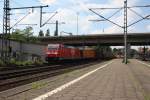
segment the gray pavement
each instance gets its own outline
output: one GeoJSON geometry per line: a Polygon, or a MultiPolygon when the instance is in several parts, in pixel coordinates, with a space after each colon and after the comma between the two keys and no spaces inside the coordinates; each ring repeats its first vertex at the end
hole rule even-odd
{"type": "Polygon", "coordinates": [[[49,100],[150,100],[148,97],[150,88],[150,69],[149,69],[145,66],[141,64],[135,60],[130,60],[130,64],[126,65],[122,63],[121,64],[122,60],[116,60],[110,65],[109,65],[105,68],[98,71],[75,84],[66,89],[51,96],[46,99],[49,100]]]}
{"type": "MultiPolygon", "coordinates": [[[[55,94],[54,94],[45,99],[48,100],[150,100],[150,67],[147,67],[147,66],[140,63],[136,60],[130,60],[130,63],[126,65],[121,62],[123,61],[119,59],[115,59],[114,62],[106,67],[99,70],[81,80],[74,84],[55,94]]],[[[0,93],[0,96],[6,94],[7,94],[5,100],[30,100],[54,89],[81,76],[86,73],[99,67],[109,62],[104,62],[106,63],[101,63],[91,67],[76,71],[72,72],[69,74],[65,74],[60,76],[44,80],[41,81],[43,82],[52,80],[51,81],[53,82],[49,82],[46,86],[41,87],[38,89],[36,89],[21,93],[13,96],[7,97],[10,92],[11,94],[14,90],[10,91],[6,91],[2,93],[0,93]]],[[[27,85],[26,86],[18,88],[16,88],[17,91],[21,91],[22,89],[29,88],[27,85]]]]}

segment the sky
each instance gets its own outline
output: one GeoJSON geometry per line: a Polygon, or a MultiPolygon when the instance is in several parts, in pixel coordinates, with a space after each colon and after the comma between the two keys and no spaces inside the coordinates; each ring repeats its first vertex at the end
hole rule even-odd
{"type": "MultiPolygon", "coordinates": [[[[49,12],[49,13],[43,14],[43,23],[55,13],[50,13],[51,12],[59,12],[47,23],[55,23],[56,20],[60,21],[58,22],[60,23],[64,22],[66,24],[59,24],[59,35],[61,31],[64,31],[69,33],[73,33],[73,35],[77,35],[98,34],[106,34],[123,33],[123,29],[107,21],[94,22],[89,20],[101,19],[103,19],[90,11],[89,8],[116,7],[123,7],[124,5],[124,0],[10,0],[10,6],[11,8],[18,7],[32,6],[45,5],[49,5],[49,7],[47,8],[43,8],[43,12],[49,12]],[[77,34],[77,16],[78,18],[78,28],[79,30],[77,34]]],[[[55,25],[53,24],[47,24],[41,28],[39,24],[40,20],[40,10],[38,9],[30,10],[32,9],[29,9],[25,10],[11,10],[11,26],[12,26],[19,20],[23,17],[28,14],[28,16],[17,25],[13,27],[14,29],[19,28],[19,29],[23,29],[27,26],[18,25],[21,24],[37,24],[36,26],[32,26],[34,30],[34,35],[38,35],[38,31],[43,30],[45,33],[47,29],[51,29],[50,30],[51,35],[53,35],[55,30],[55,25]],[[18,14],[21,13],[23,14],[18,14]]],[[[128,32],[130,33],[134,33],[134,32],[138,33],[143,32],[150,32],[150,20],[144,20],[128,28],[128,32]]],[[[112,21],[120,25],[121,26],[123,26],[124,19],[123,14],[123,10],[121,10],[121,11],[111,18],[109,19],[112,21]]],[[[146,5],[150,5],[150,0],[128,0],[128,6],[146,5]]],[[[138,16],[130,10],[128,10],[128,25],[140,19],[140,17],[138,16]]],[[[148,8],[133,8],[131,9],[137,12],[144,17],[148,15],[150,15],[150,7],[148,8]]],[[[102,15],[107,18],[111,16],[113,13],[117,11],[118,10],[93,10],[96,12],[102,15]]],[[[3,10],[3,2],[4,1],[0,0],[0,28],[1,34],[2,30],[2,24],[3,18],[2,20],[3,10]]],[[[62,33],[62,35],[66,35],[68,34],[62,33]]]]}

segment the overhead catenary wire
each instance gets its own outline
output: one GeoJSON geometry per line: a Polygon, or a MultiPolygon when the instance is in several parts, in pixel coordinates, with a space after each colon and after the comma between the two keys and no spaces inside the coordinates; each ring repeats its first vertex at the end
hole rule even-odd
{"type": "Polygon", "coordinates": [[[112,21],[101,15],[94,11],[95,10],[89,9],[91,11],[100,17],[113,24],[121,28],[124,28],[122,26],[112,21]]]}
{"type": "Polygon", "coordinates": [[[109,10],[112,9],[110,10],[115,9],[123,9],[123,7],[118,7],[114,8],[90,8],[88,9],[99,10],[109,10]]]}
{"type": "Polygon", "coordinates": [[[130,11],[134,13],[138,16],[142,18],[145,18],[143,16],[131,8],[128,8],[130,11]]]}
{"type": "Polygon", "coordinates": [[[44,21],[46,22],[42,24],[41,22],[40,28],[41,27],[42,27],[48,23],[58,12],[55,12],[51,17],[50,15],[50,19],[49,17],[48,20],[44,21]]]}
{"type": "MultiPolygon", "coordinates": [[[[120,9],[115,12],[109,17],[106,19],[110,19],[122,10],[122,8],[120,9]]],[[[91,21],[105,21],[107,20],[101,19],[102,20],[96,19],[98,20],[88,20],[91,21]]]]}
{"type": "Polygon", "coordinates": [[[24,16],[18,21],[9,29],[12,29],[14,27],[24,19],[31,13],[28,13],[28,14],[24,16]]]}

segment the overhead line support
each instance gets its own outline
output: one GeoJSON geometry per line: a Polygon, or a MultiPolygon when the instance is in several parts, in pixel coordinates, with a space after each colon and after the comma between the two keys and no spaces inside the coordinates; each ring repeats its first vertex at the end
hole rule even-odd
{"type": "Polygon", "coordinates": [[[128,23],[127,18],[127,1],[128,0],[124,1],[124,63],[127,64],[128,62],[128,61],[127,57],[128,59],[127,55],[128,57],[127,48],[127,31],[128,33],[127,25],[127,21],[128,23]]]}
{"type": "Polygon", "coordinates": [[[45,6],[36,6],[26,7],[22,7],[14,8],[10,8],[10,10],[14,10],[21,9],[26,9],[35,8],[39,8],[50,7],[47,5],[45,6]]]}

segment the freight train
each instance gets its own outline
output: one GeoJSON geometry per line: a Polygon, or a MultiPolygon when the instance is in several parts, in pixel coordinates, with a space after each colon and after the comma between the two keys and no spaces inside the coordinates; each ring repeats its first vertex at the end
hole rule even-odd
{"type": "Polygon", "coordinates": [[[76,47],[66,45],[60,44],[48,44],[47,48],[46,49],[46,61],[51,62],[49,61],[64,60],[73,60],[88,59],[95,59],[96,57],[96,51],[93,49],[80,49],[76,47]]]}

